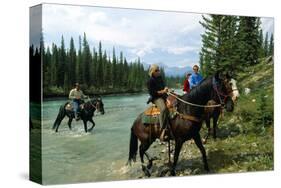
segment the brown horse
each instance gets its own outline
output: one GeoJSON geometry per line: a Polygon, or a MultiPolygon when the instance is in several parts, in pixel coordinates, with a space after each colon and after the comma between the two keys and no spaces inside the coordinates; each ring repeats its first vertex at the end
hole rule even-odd
{"type": "MultiPolygon", "coordinates": [[[[205,115],[204,113],[206,126],[208,130],[207,134],[204,138],[203,142],[205,145],[212,131],[213,133],[213,139],[216,140],[217,134],[216,135],[217,131],[218,121],[219,117],[223,111],[224,110],[220,107],[216,107],[212,108],[205,108],[205,115]],[[213,121],[213,126],[211,129],[211,118],[213,121]]],[[[237,87],[236,80],[232,79],[230,81],[231,91],[232,91],[230,96],[226,96],[225,99],[225,106],[234,106],[235,103],[239,97],[239,91],[237,87]],[[228,99],[231,97],[232,100],[228,99]],[[229,98],[226,98],[227,97],[229,98]]],[[[209,101],[208,101],[207,105],[216,105],[217,103],[215,101],[211,100],[209,101]]]]}
{"type": "MultiPolygon", "coordinates": [[[[229,95],[230,90],[229,77],[218,72],[213,76],[205,79],[196,87],[188,94],[183,95],[180,100],[178,100],[177,110],[180,114],[175,117],[176,118],[170,119],[169,124],[170,133],[175,140],[175,144],[174,159],[171,169],[171,175],[176,175],[175,169],[182,146],[185,141],[192,139],[194,140],[202,155],[205,170],[209,171],[205,149],[202,143],[200,134],[199,134],[202,124],[202,120],[204,112],[204,105],[210,100],[214,100],[219,104],[223,105],[224,98],[229,95]],[[190,103],[199,105],[200,106],[191,105],[190,103]],[[181,102],[186,101],[187,103],[181,102]]],[[[147,126],[142,123],[143,112],[136,119],[131,128],[131,132],[129,152],[128,164],[131,164],[131,160],[136,161],[136,157],[138,148],[138,139],[141,143],[139,147],[139,152],[143,170],[146,176],[150,176],[149,168],[151,168],[153,159],[148,155],[147,151],[150,146],[160,135],[160,126],[151,125],[147,126]],[[144,156],[145,154],[149,162],[147,166],[144,165],[144,156]]],[[[226,110],[229,111],[233,110],[233,106],[226,106],[226,110]]]]}

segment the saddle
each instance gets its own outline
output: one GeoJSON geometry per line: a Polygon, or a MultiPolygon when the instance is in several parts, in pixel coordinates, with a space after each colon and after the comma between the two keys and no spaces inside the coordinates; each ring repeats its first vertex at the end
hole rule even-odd
{"type": "MultiPolygon", "coordinates": [[[[154,104],[153,104],[145,110],[142,116],[142,123],[146,125],[152,125],[150,124],[158,125],[159,127],[160,123],[159,118],[160,113],[160,109],[154,104]]],[[[175,97],[169,96],[166,101],[166,105],[170,113],[169,114],[169,118],[172,119],[176,116],[177,113],[176,108],[176,104],[177,102],[175,97]]]]}
{"type": "MultiPolygon", "coordinates": [[[[166,101],[166,105],[169,111],[169,117],[170,119],[174,119],[177,115],[182,119],[187,120],[198,122],[201,122],[201,119],[199,119],[193,116],[189,115],[180,114],[178,113],[176,108],[177,102],[176,98],[172,96],[169,96],[166,101]]],[[[142,116],[142,123],[146,125],[150,125],[153,124],[160,125],[159,118],[160,113],[160,109],[154,104],[153,105],[147,108],[144,112],[142,116]]]]}
{"type": "MultiPolygon", "coordinates": [[[[73,111],[74,108],[72,103],[70,102],[71,103],[67,103],[65,107],[65,110],[73,111]]],[[[79,105],[79,110],[82,110],[84,107],[84,103],[79,105]]]]}

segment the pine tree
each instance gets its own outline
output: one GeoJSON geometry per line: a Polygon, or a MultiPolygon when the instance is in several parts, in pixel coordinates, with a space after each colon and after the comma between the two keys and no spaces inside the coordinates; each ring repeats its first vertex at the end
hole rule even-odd
{"type": "Polygon", "coordinates": [[[268,51],[268,55],[274,56],[274,39],[273,34],[272,32],[270,39],[269,47],[268,51]]]}
{"type": "Polygon", "coordinates": [[[258,59],[260,46],[259,39],[260,19],[255,17],[239,17],[239,26],[237,36],[238,42],[237,49],[237,53],[239,58],[236,59],[237,63],[245,67],[259,63],[258,59]]]}
{"type": "Polygon", "coordinates": [[[269,53],[269,47],[268,42],[269,44],[268,39],[268,32],[266,32],[264,43],[264,57],[267,57],[269,53]]]}
{"type": "Polygon", "coordinates": [[[237,29],[237,17],[233,16],[210,15],[209,17],[202,16],[203,22],[199,23],[205,28],[205,32],[202,36],[202,41],[203,45],[201,49],[200,55],[201,70],[204,75],[208,75],[212,74],[216,71],[221,69],[225,69],[233,71],[237,68],[234,62],[236,51],[236,39],[235,37],[237,29]]]}
{"type": "Polygon", "coordinates": [[[117,77],[117,70],[116,72],[117,66],[117,61],[115,53],[115,48],[113,47],[112,63],[111,73],[112,77],[112,86],[114,87],[116,86],[118,82],[117,77]]]}
{"type": "Polygon", "coordinates": [[[74,44],[74,41],[72,37],[71,36],[70,42],[69,59],[69,72],[68,76],[69,80],[68,87],[70,88],[75,83],[77,79],[76,78],[76,52],[74,44]]]}
{"type": "Polygon", "coordinates": [[[88,87],[90,84],[90,67],[91,57],[90,48],[88,42],[86,38],[86,34],[84,32],[83,43],[83,51],[82,55],[83,67],[83,84],[86,84],[88,87]]]}
{"type": "Polygon", "coordinates": [[[263,35],[263,31],[264,30],[260,29],[259,34],[259,57],[261,58],[265,57],[264,50],[264,42],[263,35]]]}
{"type": "Polygon", "coordinates": [[[57,71],[57,84],[58,86],[63,88],[65,79],[64,81],[64,79],[66,70],[65,71],[66,56],[64,40],[63,36],[62,35],[61,42],[61,47],[59,49],[59,59],[57,71]]]}
{"type": "Polygon", "coordinates": [[[98,87],[98,75],[97,71],[98,67],[98,55],[94,47],[93,52],[92,64],[91,73],[92,71],[91,76],[92,76],[91,85],[96,86],[94,87],[98,87]]]}
{"type": "Polygon", "coordinates": [[[96,68],[96,64],[95,57],[96,51],[95,53],[95,48],[93,48],[93,51],[91,57],[92,55],[92,58],[89,65],[89,76],[90,76],[89,80],[90,78],[89,82],[89,86],[96,86],[96,78],[95,80],[96,74],[95,70],[96,68]]]}
{"type": "Polygon", "coordinates": [[[129,70],[129,66],[127,62],[126,58],[124,58],[124,64],[123,73],[125,73],[121,76],[124,76],[122,78],[125,89],[128,85],[128,80],[129,70]]]}
{"type": "Polygon", "coordinates": [[[84,68],[82,53],[82,47],[81,36],[79,36],[79,45],[78,56],[76,66],[76,82],[82,83],[84,78],[83,77],[83,68],[84,70],[83,66],[84,68]]]}
{"type": "Polygon", "coordinates": [[[100,40],[99,44],[98,53],[97,72],[97,81],[98,87],[103,87],[104,83],[104,76],[103,78],[104,72],[103,73],[104,69],[103,64],[102,45],[100,40]]]}
{"type": "Polygon", "coordinates": [[[57,71],[58,73],[57,69],[59,60],[58,51],[58,49],[56,45],[53,42],[52,46],[52,50],[51,63],[51,74],[50,85],[53,86],[57,86],[55,87],[59,86],[56,84],[58,83],[57,78],[58,80],[57,75],[57,71]]]}

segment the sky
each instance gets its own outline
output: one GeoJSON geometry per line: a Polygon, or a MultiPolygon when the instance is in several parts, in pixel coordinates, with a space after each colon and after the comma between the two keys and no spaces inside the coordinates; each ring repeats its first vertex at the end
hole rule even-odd
{"type": "MultiPolygon", "coordinates": [[[[50,46],[54,43],[60,46],[61,36],[63,35],[66,47],[69,47],[70,36],[74,38],[76,50],[78,46],[79,37],[85,33],[91,48],[98,48],[98,42],[101,41],[103,49],[111,56],[114,45],[118,57],[121,50],[128,61],[133,61],[140,57],[141,61],[148,64],[157,63],[162,63],[169,67],[179,67],[192,66],[199,63],[199,53],[201,46],[201,36],[204,32],[203,28],[199,23],[202,18],[202,14],[177,12],[160,11],[129,9],[80,6],[63,5],[47,4],[43,4],[43,16],[42,25],[45,45],[50,46]]],[[[261,18],[263,31],[273,32],[273,18],[261,18]]]]}

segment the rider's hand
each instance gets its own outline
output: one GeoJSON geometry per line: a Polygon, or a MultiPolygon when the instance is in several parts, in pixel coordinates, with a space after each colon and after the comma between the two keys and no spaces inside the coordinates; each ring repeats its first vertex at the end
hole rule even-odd
{"type": "Polygon", "coordinates": [[[165,87],[164,89],[164,93],[167,93],[169,91],[168,87],[165,87]]]}
{"type": "Polygon", "coordinates": [[[76,99],[81,99],[81,97],[80,96],[76,96],[76,99]]]}

